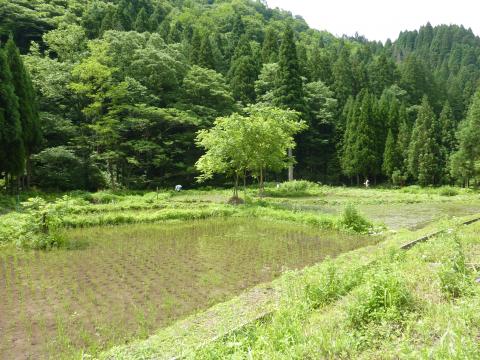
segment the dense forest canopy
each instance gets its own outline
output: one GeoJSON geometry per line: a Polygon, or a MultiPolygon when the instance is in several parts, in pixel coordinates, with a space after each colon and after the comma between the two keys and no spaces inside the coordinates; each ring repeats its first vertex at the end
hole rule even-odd
{"type": "MultiPolygon", "coordinates": [[[[304,20],[280,9],[270,9],[263,1],[235,0],[0,0],[0,37],[4,45],[0,58],[0,114],[1,134],[0,173],[8,184],[34,185],[46,189],[94,189],[105,187],[149,188],[183,182],[192,185],[200,174],[194,165],[204,152],[195,140],[198,133],[212,128],[217,118],[246,114],[249,105],[255,104],[298,112],[308,128],[295,136],[296,177],[331,183],[357,183],[366,178],[402,184],[409,182],[431,185],[459,182],[466,184],[477,176],[480,151],[472,133],[478,132],[479,95],[474,96],[480,84],[480,39],[469,30],[457,25],[424,26],[418,30],[402,32],[394,42],[372,42],[360,36],[337,38],[328,33],[310,29],[304,20]]],[[[284,179],[285,173],[270,172],[269,178],[284,179]]]]}

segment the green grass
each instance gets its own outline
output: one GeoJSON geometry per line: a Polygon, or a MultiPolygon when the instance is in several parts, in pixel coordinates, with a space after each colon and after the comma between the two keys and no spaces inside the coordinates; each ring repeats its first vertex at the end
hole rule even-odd
{"type": "MultiPolygon", "coordinates": [[[[382,189],[344,188],[324,186],[304,181],[298,181],[290,183],[282,183],[278,189],[274,184],[269,184],[266,188],[267,197],[259,199],[255,188],[247,188],[247,204],[242,206],[231,206],[226,204],[231,194],[230,190],[190,190],[177,193],[170,191],[148,192],[116,192],[106,191],[92,194],[83,192],[72,192],[58,202],[61,208],[60,227],[83,227],[103,225],[115,225],[198,219],[213,217],[248,216],[257,216],[314,225],[323,229],[336,229],[344,231],[375,232],[382,231],[380,224],[385,223],[388,228],[397,229],[404,227],[416,228],[445,216],[461,216],[477,212],[480,208],[480,196],[473,190],[449,187],[435,188],[422,188],[414,186],[400,189],[382,189]],[[373,222],[373,226],[359,217],[354,212],[361,213],[363,217],[373,222]]],[[[12,211],[11,206],[17,201],[15,197],[1,196],[0,202],[10,204],[2,209],[8,213],[0,217],[0,244],[15,242],[32,228],[28,217],[20,206],[19,211],[12,211]]],[[[55,194],[38,194],[49,203],[55,202],[55,194]]],[[[48,248],[51,242],[39,240],[39,245],[46,243],[48,248]]],[[[22,244],[28,245],[28,241],[21,241],[22,244]]],[[[21,200],[27,200],[23,194],[21,200]]]]}
{"type": "Polygon", "coordinates": [[[145,337],[157,329],[198,311],[206,309],[260,283],[271,281],[287,269],[295,269],[314,264],[328,256],[333,256],[381,240],[370,236],[324,231],[304,225],[257,218],[212,218],[200,221],[177,221],[166,224],[135,224],[127,226],[109,226],[69,229],[65,234],[73,244],[79,245],[74,250],[60,249],[53,251],[27,251],[11,248],[0,251],[0,289],[5,296],[0,297],[2,337],[0,341],[0,359],[11,353],[29,353],[34,358],[77,358],[82,351],[94,356],[109,347],[145,337]],[[32,341],[15,343],[16,337],[32,341]]]}
{"type": "MultiPolygon", "coordinates": [[[[461,260],[472,246],[480,246],[480,241],[476,235],[480,230],[480,225],[476,224],[419,245],[409,252],[401,252],[392,247],[402,236],[386,242],[383,249],[368,255],[363,249],[339,258],[310,268],[306,273],[293,278],[286,278],[284,286],[290,289],[279,308],[268,322],[257,323],[192,353],[189,358],[202,359],[225,358],[259,358],[292,359],[319,358],[391,359],[395,358],[478,359],[478,334],[480,330],[480,316],[475,309],[480,305],[480,290],[475,281],[476,273],[461,260]]],[[[479,257],[469,261],[479,261],[479,257]]]]}
{"type": "MultiPolygon", "coordinates": [[[[474,233],[480,230],[479,224],[460,229],[404,252],[398,250],[399,245],[431,231],[455,226],[458,217],[480,213],[480,196],[476,191],[450,187],[436,188],[407,187],[402,189],[329,187],[305,182],[280,185],[268,184],[265,197],[258,198],[256,188],[248,188],[246,205],[233,206],[227,204],[232,191],[223,189],[147,192],[102,192],[94,194],[75,192],[60,200],[53,194],[43,195],[60,234],[75,234],[74,244],[51,252],[35,252],[14,248],[20,229],[24,240],[39,233],[38,213],[15,211],[15,197],[0,196],[0,205],[4,214],[0,216],[0,255],[7,265],[21,270],[5,277],[6,296],[2,308],[14,309],[20,303],[18,318],[0,328],[17,324],[25,333],[24,341],[39,344],[38,334],[55,328],[55,333],[45,344],[47,353],[65,357],[81,357],[82,352],[96,355],[111,347],[137,338],[144,339],[158,328],[172,323],[181,307],[181,299],[202,302],[202,287],[217,295],[202,305],[201,310],[225,299],[220,290],[225,283],[223,275],[232,269],[218,272],[207,269],[195,278],[201,286],[193,296],[188,291],[189,277],[180,279],[178,294],[162,297],[162,304],[157,308],[153,299],[161,297],[152,291],[159,276],[173,276],[169,272],[148,276],[158,262],[145,261],[145,255],[162,249],[143,249],[150,242],[129,248],[126,243],[148,229],[168,227],[182,231],[189,221],[204,220],[226,224],[250,224],[254,218],[260,224],[274,223],[278,227],[308,227],[312,233],[334,233],[338,238],[380,233],[388,238],[383,243],[347,253],[297,272],[289,271],[269,285],[281,297],[274,313],[212,343],[207,340],[231,325],[222,322],[238,323],[235,300],[229,305],[215,307],[216,325],[206,330],[199,325],[175,340],[172,335],[190,327],[189,323],[174,324],[160,330],[150,340],[116,348],[98,356],[109,358],[142,358],[146,353],[155,356],[179,348],[191,358],[205,359],[228,358],[394,358],[396,353],[405,358],[475,358],[480,319],[475,310],[480,304],[478,286],[473,282],[475,274],[470,263],[480,263],[480,241],[474,233]],[[126,309],[101,302],[123,292],[115,286],[131,286],[132,302],[143,306],[128,307],[129,323],[122,316],[126,309]],[[94,268],[109,277],[107,281],[97,274],[80,283],[69,277],[88,272],[94,268]],[[169,322],[157,322],[158,309],[173,314],[169,322]],[[47,303],[49,308],[30,317],[27,309],[47,303]],[[115,250],[102,248],[105,243],[114,244],[123,255],[115,258],[115,250]],[[135,266],[124,268],[125,255],[135,266]],[[101,257],[105,266],[91,263],[101,257]],[[26,267],[28,256],[36,260],[26,267]],[[66,271],[73,264],[79,268],[66,271]],[[52,286],[52,278],[60,281],[52,286]],[[38,314],[48,314],[47,320],[38,314]]],[[[225,256],[215,251],[215,242],[209,234],[194,247],[205,263],[222,264],[225,256]]],[[[272,239],[257,232],[257,238],[251,240],[258,248],[255,254],[274,258],[272,239]]],[[[258,283],[247,281],[247,286],[234,287],[230,297],[258,283]]],[[[176,251],[187,253],[187,248],[174,251],[164,258],[176,260],[176,251]]],[[[342,252],[357,247],[345,243],[342,252]]],[[[280,270],[264,280],[268,282],[280,274],[280,270]]],[[[256,312],[249,308],[248,312],[253,320],[256,312]]],[[[229,260],[235,265],[240,255],[229,260]]],[[[227,238],[233,242],[239,240],[232,235],[227,238]]],[[[304,250],[304,255],[312,252],[313,248],[304,250]]],[[[241,271],[238,279],[248,277],[241,271]]]]}

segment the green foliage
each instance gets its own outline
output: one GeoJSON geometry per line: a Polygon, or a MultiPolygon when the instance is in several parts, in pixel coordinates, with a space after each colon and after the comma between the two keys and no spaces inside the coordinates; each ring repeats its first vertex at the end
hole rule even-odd
{"type": "Polygon", "coordinates": [[[455,196],[459,194],[458,190],[452,187],[446,186],[440,188],[440,192],[439,192],[441,196],[455,196]]]}
{"type": "Polygon", "coordinates": [[[359,233],[367,233],[372,230],[372,224],[361,215],[353,204],[347,204],[343,212],[341,222],[342,226],[349,230],[359,233]]]}
{"type": "Polygon", "coordinates": [[[12,75],[12,82],[14,86],[16,95],[18,99],[18,106],[20,118],[23,146],[26,152],[26,159],[40,146],[41,136],[38,111],[35,94],[32,83],[21,58],[19,51],[11,37],[5,47],[7,58],[12,75]]]}
{"type": "Polygon", "coordinates": [[[65,191],[83,188],[95,190],[105,186],[105,180],[98,168],[91,164],[83,162],[73,151],[62,146],[58,147],[48,148],[33,156],[32,160],[34,171],[35,184],[44,189],[65,191]]]}
{"type": "Polygon", "coordinates": [[[415,303],[412,295],[403,281],[397,277],[395,273],[388,273],[381,271],[378,273],[374,274],[372,278],[368,281],[365,287],[357,296],[357,300],[348,310],[348,315],[351,325],[356,329],[361,329],[372,323],[380,323],[384,322],[401,323],[415,307],[415,303]]]}
{"type": "Polygon", "coordinates": [[[271,187],[265,190],[265,195],[273,197],[297,197],[306,196],[310,195],[309,190],[313,189],[318,188],[318,185],[312,182],[304,180],[292,180],[294,181],[289,181],[281,183],[278,187],[271,187]]]}
{"type": "Polygon", "coordinates": [[[326,270],[320,274],[313,281],[309,281],[305,287],[305,295],[308,303],[314,310],[336,301],[348,293],[362,282],[365,270],[364,268],[356,268],[346,273],[340,273],[333,263],[327,259],[324,266],[326,270]]]}
{"type": "Polygon", "coordinates": [[[54,203],[47,203],[43,198],[35,197],[21,204],[25,213],[24,221],[19,223],[14,232],[9,235],[14,237],[9,239],[14,242],[17,246],[30,249],[41,250],[48,250],[60,247],[66,245],[66,240],[60,230],[62,216],[68,203],[71,199],[66,196],[54,203]]]}
{"type": "Polygon", "coordinates": [[[279,71],[280,69],[278,63],[268,63],[263,65],[257,80],[255,82],[255,89],[256,95],[258,102],[273,105],[275,101],[276,92],[279,85],[278,82],[279,71]]]}
{"type": "Polygon", "coordinates": [[[377,145],[375,141],[380,135],[379,135],[375,126],[376,119],[375,108],[376,99],[366,91],[362,91],[357,97],[354,102],[351,101],[347,103],[349,108],[345,110],[347,115],[347,120],[346,129],[344,137],[342,159],[342,166],[344,173],[348,176],[357,176],[362,175],[365,179],[371,176],[375,176],[379,174],[380,155],[376,150],[377,145]]]}
{"type": "Polygon", "coordinates": [[[440,284],[442,292],[447,299],[455,299],[468,294],[471,292],[472,279],[471,278],[470,272],[467,267],[464,253],[461,245],[458,239],[454,237],[454,243],[453,254],[450,254],[449,258],[443,263],[438,275],[440,280],[440,284]]]}
{"type": "Polygon", "coordinates": [[[393,172],[395,171],[398,160],[396,157],[397,154],[396,149],[395,139],[394,138],[391,130],[389,130],[385,147],[385,153],[384,151],[382,170],[388,177],[393,178],[393,172]]]}
{"type": "Polygon", "coordinates": [[[276,92],[275,104],[286,109],[294,110],[300,112],[304,111],[303,90],[301,75],[301,71],[297,55],[297,50],[294,38],[294,33],[291,27],[287,26],[284,32],[279,52],[279,86],[276,92]]]}
{"type": "MultiPolygon", "coordinates": [[[[361,36],[338,38],[324,31],[310,30],[304,20],[282,10],[269,8],[265,3],[250,0],[218,1],[97,0],[93,1],[3,0],[0,9],[0,38],[3,44],[13,34],[6,47],[13,77],[8,82],[2,77],[2,88],[15,81],[15,97],[2,93],[9,105],[4,117],[8,120],[0,137],[7,150],[0,151],[0,172],[9,176],[10,185],[23,181],[25,167],[36,185],[43,183],[30,169],[29,156],[49,148],[67,146],[78,159],[107,174],[110,187],[144,188],[195,180],[195,164],[202,150],[194,146],[196,132],[211,126],[214,119],[239,110],[233,101],[246,105],[258,102],[299,112],[310,128],[297,136],[296,169],[300,177],[315,181],[340,183],[356,177],[373,177],[380,182],[391,178],[396,170],[421,185],[451,183],[456,180],[466,185],[478,175],[477,161],[465,145],[457,149],[460,140],[454,137],[460,119],[464,118],[480,78],[479,40],[470,30],[455,25],[425,26],[415,31],[403,31],[397,40],[383,44],[369,41],[361,36]],[[435,119],[435,136],[414,151],[422,160],[408,171],[412,124],[424,94],[428,97],[435,119]],[[16,49],[17,45],[23,55],[30,51],[22,60],[16,49]],[[16,124],[16,111],[20,119],[21,131],[16,124]]],[[[415,131],[412,142],[419,145],[419,131],[415,131]]]]}
{"type": "Polygon", "coordinates": [[[305,109],[304,118],[307,124],[308,128],[298,136],[298,147],[296,153],[296,157],[301,160],[297,167],[297,173],[304,178],[314,179],[319,178],[316,174],[320,174],[325,168],[328,168],[336,152],[336,145],[334,135],[338,130],[335,121],[335,114],[337,110],[337,101],[334,97],[334,94],[326,84],[320,81],[305,83],[304,88],[305,109]]]}
{"type": "Polygon", "coordinates": [[[215,118],[231,113],[234,108],[234,101],[229,89],[223,76],[213,70],[206,69],[193,65],[183,80],[183,101],[185,108],[193,111],[205,122],[209,125],[213,122],[215,118]]]}
{"type": "Polygon", "coordinates": [[[13,76],[10,66],[10,59],[7,58],[8,53],[0,48],[0,143],[2,148],[0,152],[0,171],[16,177],[23,174],[24,167],[25,149],[22,137],[22,125],[19,110],[18,98],[15,93],[15,86],[13,80],[13,76]]]}
{"type": "Polygon", "coordinates": [[[480,88],[475,94],[466,119],[461,125],[458,132],[459,150],[452,155],[451,164],[451,171],[453,176],[462,180],[464,184],[468,186],[469,180],[472,177],[478,174],[476,164],[480,159],[480,142],[478,141],[480,134],[480,88]]]}
{"type": "Polygon", "coordinates": [[[408,165],[410,174],[423,186],[437,184],[441,181],[440,160],[440,148],[438,120],[431,107],[426,97],[424,97],[412,133],[411,141],[409,146],[408,165]]]}
{"type": "Polygon", "coordinates": [[[100,204],[117,203],[120,198],[121,197],[117,195],[107,191],[102,191],[104,192],[97,192],[92,194],[88,197],[88,201],[95,204],[100,204]]]}
{"type": "Polygon", "coordinates": [[[407,178],[408,177],[404,174],[402,174],[400,170],[394,170],[391,176],[392,184],[396,186],[401,186],[405,185],[407,178]]]}
{"type": "Polygon", "coordinates": [[[211,178],[214,174],[219,173],[230,175],[235,178],[234,196],[237,195],[239,176],[245,177],[248,171],[259,180],[260,193],[263,189],[263,183],[266,170],[278,171],[286,167],[293,160],[287,156],[287,150],[295,147],[293,136],[305,128],[305,124],[298,120],[298,114],[292,111],[264,106],[253,106],[246,109],[248,116],[236,114],[223,118],[217,118],[212,129],[200,131],[197,136],[197,144],[207,151],[198,161],[196,167],[201,172],[200,181],[211,178]]]}

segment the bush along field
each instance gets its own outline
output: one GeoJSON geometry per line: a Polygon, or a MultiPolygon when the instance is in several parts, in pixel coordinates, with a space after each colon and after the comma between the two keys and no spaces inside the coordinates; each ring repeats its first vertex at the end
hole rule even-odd
{"type": "Polygon", "coordinates": [[[415,186],[398,189],[366,189],[323,186],[306,181],[294,181],[280,184],[266,184],[263,198],[259,197],[255,188],[247,188],[244,192],[246,204],[237,206],[227,204],[231,194],[229,190],[213,189],[181,191],[134,192],[108,191],[95,193],[72,192],[56,198],[53,194],[29,194],[20,198],[2,195],[0,199],[1,211],[6,213],[0,217],[0,244],[14,244],[24,248],[43,249],[68,245],[62,230],[68,228],[139,223],[151,223],[175,220],[190,220],[214,217],[260,217],[283,221],[291,221],[321,228],[361,233],[377,233],[385,230],[384,223],[389,228],[399,228],[407,225],[413,228],[422,226],[433,220],[446,216],[460,216],[476,213],[480,208],[480,198],[474,190],[448,187],[434,188],[422,188],[415,186]]]}
{"type": "MultiPolygon", "coordinates": [[[[283,294],[271,315],[227,334],[216,340],[189,343],[188,335],[176,352],[188,359],[311,359],[330,358],[353,359],[479,359],[478,335],[480,330],[480,317],[478,310],[480,303],[479,267],[480,257],[480,222],[469,226],[460,226],[458,221],[442,221],[432,224],[429,228],[414,232],[404,231],[390,237],[381,244],[356,250],[297,272],[288,272],[271,284],[283,294]],[[438,228],[450,230],[407,251],[399,248],[400,244],[438,228]]],[[[163,358],[156,350],[168,348],[169,330],[162,331],[147,341],[115,348],[101,355],[103,359],[155,358],[163,358]]]]}
{"type": "MultiPolygon", "coordinates": [[[[247,204],[237,206],[227,204],[229,192],[224,190],[187,191],[180,193],[170,191],[138,193],[106,192],[92,193],[74,192],[55,199],[41,195],[29,198],[18,204],[17,210],[4,209],[7,213],[0,217],[0,244],[14,244],[20,247],[36,249],[48,249],[70,245],[62,230],[69,228],[142,223],[152,223],[175,220],[192,220],[216,217],[255,217],[294,222],[317,227],[324,230],[336,230],[366,234],[380,232],[384,229],[382,224],[375,224],[367,220],[358,212],[353,203],[345,203],[340,214],[326,214],[318,212],[307,212],[285,207],[270,199],[277,199],[284,192],[295,198],[315,196],[325,197],[318,186],[312,183],[298,181],[291,185],[281,184],[279,194],[274,186],[267,188],[275,198],[257,197],[255,189],[247,189],[247,204]]],[[[10,203],[7,198],[3,203],[10,203]]]]}

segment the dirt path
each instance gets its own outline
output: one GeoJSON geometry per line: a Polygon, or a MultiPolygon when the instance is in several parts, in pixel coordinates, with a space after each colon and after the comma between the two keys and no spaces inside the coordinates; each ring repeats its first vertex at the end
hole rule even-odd
{"type": "Polygon", "coordinates": [[[279,291],[268,285],[261,285],[244,293],[238,297],[228,302],[219,304],[206,311],[190,317],[162,330],[157,334],[152,336],[146,340],[124,346],[117,347],[112,349],[99,358],[104,359],[164,359],[177,360],[182,359],[201,347],[239,329],[272,313],[277,306],[280,296],[279,291]]]}

